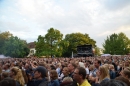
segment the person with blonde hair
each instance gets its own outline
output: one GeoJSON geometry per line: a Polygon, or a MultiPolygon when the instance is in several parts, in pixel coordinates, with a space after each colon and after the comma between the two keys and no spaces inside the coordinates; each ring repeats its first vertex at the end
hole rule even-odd
{"type": "Polygon", "coordinates": [[[97,75],[99,78],[99,82],[101,82],[101,81],[106,79],[110,79],[109,72],[107,68],[105,68],[107,67],[103,65],[99,67],[99,72],[98,70],[97,75]]]}
{"type": "Polygon", "coordinates": [[[21,69],[20,69],[17,67],[12,67],[10,71],[10,77],[14,79],[16,81],[17,85],[16,86],[20,84],[20,86],[24,86],[25,84],[24,77],[23,77],[21,69]]]}
{"type": "Polygon", "coordinates": [[[99,84],[105,81],[106,81],[110,80],[109,71],[106,66],[102,65],[101,67],[100,65],[98,72],[97,70],[96,82],[91,86],[99,86],[99,84]]]}

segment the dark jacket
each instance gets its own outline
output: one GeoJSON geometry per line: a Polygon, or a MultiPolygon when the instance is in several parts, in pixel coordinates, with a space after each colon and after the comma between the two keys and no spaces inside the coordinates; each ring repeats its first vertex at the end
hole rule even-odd
{"type": "Polygon", "coordinates": [[[102,86],[103,83],[109,81],[111,79],[108,78],[106,78],[99,83],[93,83],[92,86],[102,86]]]}
{"type": "Polygon", "coordinates": [[[110,77],[110,79],[115,79],[116,75],[116,72],[111,70],[109,71],[110,77]]]}
{"type": "Polygon", "coordinates": [[[69,78],[70,76],[73,80],[73,82],[68,86],[78,86],[76,80],[73,79],[73,73],[75,72],[73,72],[69,74],[69,78]]]}
{"type": "Polygon", "coordinates": [[[66,81],[64,82],[63,82],[59,85],[62,86],[72,86],[72,83],[74,82],[68,81],[70,82],[66,81]]]}
{"type": "Polygon", "coordinates": [[[60,86],[59,81],[58,79],[54,80],[53,80],[49,82],[49,86],[60,86]]]}
{"type": "Polygon", "coordinates": [[[19,82],[20,81],[16,81],[16,86],[21,86],[19,82]]]}
{"type": "Polygon", "coordinates": [[[69,86],[78,86],[76,80],[73,79],[72,85],[71,83],[69,86]]]}
{"type": "Polygon", "coordinates": [[[30,83],[26,86],[48,86],[48,82],[47,79],[43,78],[42,80],[34,80],[30,81],[30,83]]]}

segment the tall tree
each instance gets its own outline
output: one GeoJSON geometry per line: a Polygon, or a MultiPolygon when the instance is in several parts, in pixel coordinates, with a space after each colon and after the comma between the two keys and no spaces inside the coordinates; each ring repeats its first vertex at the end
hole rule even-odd
{"type": "Polygon", "coordinates": [[[114,54],[122,55],[127,54],[128,54],[129,50],[130,52],[130,46],[129,48],[130,44],[130,39],[128,37],[127,38],[125,34],[121,32],[122,33],[116,34],[115,33],[107,37],[107,39],[106,39],[104,44],[103,42],[103,46],[105,50],[104,49],[104,53],[109,53],[113,55],[114,54]]]}
{"type": "Polygon", "coordinates": [[[77,47],[78,45],[91,44],[92,44],[94,48],[96,45],[95,46],[96,41],[94,41],[94,40],[90,38],[88,34],[76,33],[71,33],[73,34],[68,34],[66,35],[64,40],[69,43],[69,46],[66,48],[64,48],[66,52],[63,53],[64,56],[71,56],[72,51],[75,53],[77,53],[77,47]]]}
{"type": "Polygon", "coordinates": [[[36,55],[42,56],[46,55],[45,56],[49,55],[50,56],[56,55],[57,56],[61,56],[62,54],[62,49],[63,49],[60,45],[61,40],[62,42],[63,34],[61,34],[59,30],[52,28],[51,27],[48,31],[48,32],[45,36],[45,37],[40,36],[38,37],[38,41],[36,43],[36,55]],[[42,51],[39,51],[40,50],[42,51]]]}
{"type": "Polygon", "coordinates": [[[21,58],[27,56],[29,53],[29,49],[28,49],[26,41],[20,39],[16,36],[14,36],[16,37],[12,36],[6,41],[5,42],[4,51],[5,49],[4,55],[8,56],[13,57],[21,58]]]}
{"type": "Polygon", "coordinates": [[[8,31],[7,32],[3,32],[1,33],[0,31],[0,54],[3,54],[4,51],[5,41],[10,38],[8,37],[11,37],[13,35],[8,31]]]}
{"type": "Polygon", "coordinates": [[[48,46],[50,46],[46,43],[45,38],[46,37],[44,37],[40,35],[39,34],[37,41],[36,43],[35,41],[36,45],[36,49],[35,47],[36,51],[36,54],[34,55],[39,56],[49,56],[50,54],[49,53],[48,46]]]}
{"type": "Polygon", "coordinates": [[[118,34],[119,37],[118,37],[120,41],[119,41],[121,45],[120,48],[123,52],[122,53],[122,54],[126,54],[130,53],[130,40],[125,34],[121,32],[121,33],[118,34]]]}
{"type": "Polygon", "coordinates": [[[68,52],[66,52],[69,46],[69,41],[63,40],[59,43],[61,44],[59,45],[62,49],[61,53],[62,51],[62,56],[67,56],[68,54],[68,52]]]}
{"type": "Polygon", "coordinates": [[[48,45],[49,43],[49,47],[48,48],[51,54],[51,57],[53,55],[57,55],[57,56],[61,55],[61,52],[59,51],[62,51],[60,46],[59,45],[62,39],[63,36],[64,35],[59,32],[61,31],[51,28],[47,31],[49,32],[45,35],[45,38],[48,45]]]}

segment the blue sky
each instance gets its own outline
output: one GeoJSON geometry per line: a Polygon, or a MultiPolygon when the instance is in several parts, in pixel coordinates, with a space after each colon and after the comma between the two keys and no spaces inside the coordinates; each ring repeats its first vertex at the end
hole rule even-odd
{"type": "Polygon", "coordinates": [[[36,41],[39,34],[44,36],[47,32],[48,29],[52,27],[59,30],[65,36],[66,34],[78,32],[90,34],[88,35],[98,43],[96,45],[101,48],[105,38],[108,36],[114,33],[125,32],[126,36],[130,38],[130,0],[0,0],[0,31],[2,32],[6,31],[10,31],[13,35],[25,40],[28,42],[36,41]]]}

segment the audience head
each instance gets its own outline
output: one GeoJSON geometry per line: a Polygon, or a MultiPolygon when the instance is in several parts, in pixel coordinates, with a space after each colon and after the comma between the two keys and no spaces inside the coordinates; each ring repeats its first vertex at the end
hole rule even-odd
{"type": "Polygon", "coordinates": [[[9,75],[9,73],[7,72],[2,72],[1,75],[1,79],[7,78],[9,75]]]}
{"type": "Polygon", "coordinates": [[[69,71],[69,72],[73,72],[77,66],[76,67],[75,63],[69,63],[68,67],[69,71]]]}
{"type": "Polygon", "coordinates": [[[73,79],[70,77],[65,77],[62,82],[73,82],[73,79]]]}
{"type": "Polygon", "coordinates": [[[38,66],[35,70],[34,73],[34,77],[35,79],[39,79],[47,77],[47,72],[46,68],[42,66],[38,66]]]}
{"type": "Polygon", "coordinates": [[[85,68],[81,67],[79,67],[75,69],[73,77],[77,82],[81,80],[84,80],[86,77],[86,72],[85,68]]]}
{"type": "Polygon", "coordinates": [[[97,68],[99,68],[100,64],[101,66],[101,61],[98,59],[96,59],[94,63],[94,66],[97,68]]]}
{"type": "Polygon", "coordinates": [[[106,78],[110,78],[109,73],[109,72],[106,66],[102,65],[101,67],[100,65],[98,72],[97,71],[97,76],[98,76],[100,81],[101,81],[106,78]]]}
{"type": "Polygon", "coordinates": [[[85,66],[83,62],[79,62],[79,67],[81,67],[85,68],[85,66]]]}
{"type": "Polygon", "coordinates": [[[100,82],[100,86],[127,86],[124,82],[112,79],[111,80],[102,82],[101,84],[100,82]]]}
{"type": "Polygon", "coordinates": [[[0,86],[16,86],[16,83],[14,79],[7,77],[9,78],[6,78],[1,81],[0,82],[0,86]]]}
{"type": "Polygon", "coordinates": [[[63,76],[68,76],[69,75],[69,71],[68,67],[64,67],[62,71],[62,73],[65,75],[63,76]]]}
{"type": "Polygon", "coordinates": [[[58,78],[58,74],[56,70],[51,70],[50,72],[50,76],[51,80],[59,79],[58,78]]]}
{"type": "Polygon", "coordinates": [[[124,78],[130,79],[130,67],[126,67],[125,69],[120,72],[121,76],[126,77],[124,78]]]}
{"type": "Polygon", "coordinates": [[[21,69],[20,69],[17,67],[12,67],[10,73],[10,75],[12,78],[20,83],[20,85],[24,86],[25,81],[24,80],[24,79],[21,69]]]}
{"type": "Polygon", "coordinates": [[[115,80],[117,80],[121,81],[125,83],[129,86],[130,85],[130,81],[122,76],[118,76],[120,77],[116,77],[115,80]]]}

